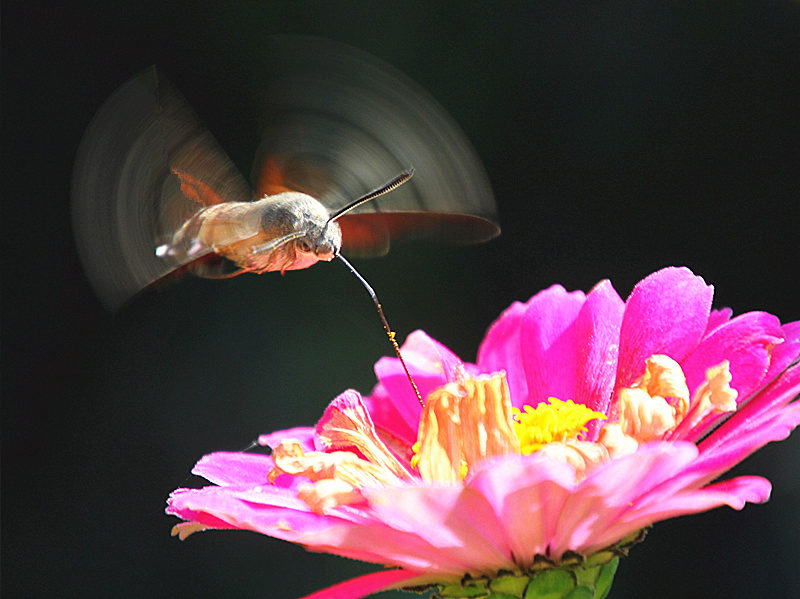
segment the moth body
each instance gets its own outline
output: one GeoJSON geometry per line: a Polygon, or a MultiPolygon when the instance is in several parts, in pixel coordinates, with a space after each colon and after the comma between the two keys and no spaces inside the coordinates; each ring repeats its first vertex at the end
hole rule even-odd
{"type": "Polygon", "coordinates": [[[157,255],[174,257],[184,262],[212,252],[235,263],[239,269],[257,273],[304,269],[320,261],[331,261],[341,249],[342,238],[340,226],[335,222],[329,222],[329,213],[323,204],[309,195],[297,192],[285,192],[266,196],[256,202],[226,202],[205,207],[184,223],[173,236],[170,242],[158,248],[157,255]]]}

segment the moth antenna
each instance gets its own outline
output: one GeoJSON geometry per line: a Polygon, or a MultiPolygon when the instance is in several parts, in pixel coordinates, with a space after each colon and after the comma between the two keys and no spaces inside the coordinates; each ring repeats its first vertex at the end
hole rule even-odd
{"type": "MultiPolygon", "coordinates": [[[[396,340],[396,334],[389,325],[384,313],[380,302],[374,290],[369,284],[351,264],[338,252],[336,256],[362,284],[368,292],[375,305],[390,342],[394,349],[396,355],[402,365],[406,375],[421,406],[424,407],[424,403],[417,386],[411,375],[401,354],[400,348],[396,340]]],[[[405,179],[394,185],[394,188],[412,175],[408,174],[405,179]]]]}
{"type": "Polygon", "coordinates": [[[414,173],[414,168],[410,167],[402,172],[391,180],[379,187],[363,195],[342,208],[333,213],[328,219],[327,223],[333,222],[343,215],[363,204],[392,191],[410,179],[414,173]]]}

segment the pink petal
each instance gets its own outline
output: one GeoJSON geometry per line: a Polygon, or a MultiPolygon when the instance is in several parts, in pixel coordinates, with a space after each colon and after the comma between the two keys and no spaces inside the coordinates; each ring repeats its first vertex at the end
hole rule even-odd
{"type": "Polygon", "coordinates": [[[195,521],[210,527],[219,528],[235,528],[252,530],[280,538],[286,538],[283,533],[299,520],[307,529],[315,522],[319,528],[320,523],[315,521],[315,515],[306,511],[305,504],[296,497],[296,492],[273,486],[267,486],[268,494],[261,494],[249,488],[222,487],[211,486],[198,489],[178,489],[169,496],[166,513],[190,521],[195,521]],[[257,493],[261,502],[269,501],[272,509],[266,510],[254,502],[244,501],[242,497],[255,497],[257,493]]]}
{"type": "MultiPolygon", "coordinates": [[[[424,331],[416,330],[409,334],[401,349],[409,369],[417,373],[435,374],[442,377],[443,383],[458,380],[463,369],[463,363],[451,350],[428,335],[424,331]]],[[[388,369],[384,374],[388,376],[403,374],[402,367],[396,358],[391,358],[390,366],[382,367],[388,369]]],[[[380,379],[383,374],[378,374],[376,366],[376,373],[380,379]]]]}
{"type": "Polygon", "coordinates": [[[305,545],[308,550],[330,553],[344,557],[380,564],[390,564],[422,572],[435,573],[446,576],[460,574],[470,570],[475,570],[475,563],[466,561],[447,550],[428,542],[413,531],[399,530],[386,526],[378,520],[366,520],[361,523],[348,523],[343,521],[324,530],[303,532],[288,540],[305,545]]]}
{"type": "Polygon", "coordinates": [[[191,521],[198,522],[207,527],[215,529],[235,529],[239,527],[232,524],[223,518],[219,518],[203,511],[193,509],[187,505],[184,500],[187,498],[193,497],[200,493],[217,493],[221,487],[205,487],[202,489],[195,489],[181,488],[174,491],[170,494],[167,502],[168,506],[165,510],[165,513],[179,517],[186,521],[191,521]]]}
{"type": "Polygon", "coordinates": [[[528,394],[526,398],[512,397],[512,402],[518,407],[527,404],[535,407],[540,402],[552,397],[563,399],[571,399],[575,397],[577,378],[577,358],[579,350],[579,340],[575,322],[586,298],[582,291],[568,293],[563,287],[555,285],[535,296],[528,304],[521,322],[520,337],[528,394]]]}
{"type": "Polygon", "coordinates": [[[272,487],[269,492],[246,490],[231,493],[231,488],[208,487],[198,490],[181,490],[170,497],[167,513],[214,528],[234,528],[249,530],[302,545],[312,551],[324,552],[358,560],[382,564],[391,563],[411,569],[442,573],[446,575],[465,571],[467,564],[451,559],[449,554],[431,545],[412,532],[394,530],[356,510],[336,510],[332,513],[321,515],[308,511],[306,506],[295,497],[278,495],[272,487]]]}
{"type": "Polygon", "coordinates": [[[221,486],[234,486],[268,484],[268,476],[270,469],[274,466],[274,462],[270,456],[256,453],[228,452],[217,452],[203,456],[191,472],[196,475],[201,476],[212,483],[221,486]]]}
{"type": "Polygon", "coordinates": [[[732,312],[733,312],[731,308],[725,307],[726,308],[712,310],[710,313],[704,337],[712,333],[717,327],[722,325],[731,318],[732,312]]]}
{"type": "Polygon", "coordinates": [[[769,442],[785,439],[800,422],[800,403],[791,407],[772,414],[765,414],[760,420],[749,425],[748,429],[740,429],[737,435],[728,438],[724,443],[713,446],[701,446],[701,453],[698,459],[670,484],[677,486],[697,488],[719,477],[769,442]]]}
{"type": "Polygon", "coordinates": [[[276,447],[284,439],[293,439],[299,442],[304,451],[311,451],[315,450],[314,441],[314,427],[296,427],[277,431],[272,433],[260,435],[258,439],[258,444],[264,447],[276,447]]]}
{"type": "Polygon", "coordinates": [[[694,513],[723,505],[727,505],[738,510],[742,509],[747,502],[762,503],[769,499],[771,488],[769,481],[760,476],[742,476],[699,488],[685,487],[667,496],[664,487],[657,488],[640,498],[639,505],[635,506],[626,516],[627,519],[631,514],[639,515],[639,513],[658,514],[659,520],[685,514],[687,509],[694,513]]]}
{"type": "Polygon", "coordinates": [[[778,375],[792,363],[800,359],[800,321],[783,324],[782,329],[784,339],[783,343],[774,348],[771,358],[770,368],[765,378],[769,381],[773,377],[778,375]]]}
{"type": "MultiPolygon", "coordinates": [[[[463,557],[426,540],[407,522],[401,519],[399,528],[391,526],[377,517],[368,509],[361,509],[352,506],[334,509],[324,515],[311,512],[306,504],[296,497],[296,493],[273,486],[254,488],[206,487],[199,489],[179,489],[170,496],[166,512],[188,521],[194,521],[213,528],[235,528],[254,531],[305,546],[309,550],[329,553],[358,560],[382,564],[393,564],[415,571],[448,574],[459,574],[474,568],[475,561],[464,561],[463,557]]],[[[396,489],[386,488],[379,491],[387,494],[390,501],[400,492],[396,489]]],[[[479,555],[486,553],[478,550],[479,555]]]]}
{"type": "MultiPolygon", "coordinates": [[[[446,347],[427,335],[422,331],[415,331],[410,334],[401,348],[404,359],[423,399],[432,391],[450,381],[457,379],[464,366],[458,357],[446,347]]],[[[416,438],[416,431],[421,412],[421,407],[402,366],[397,358],[383,357],[374,366],[377,377],[394,404],[396,409],[408,427],[413,430],[416,438]]],[[[376,426],[384,428],[384,422],[373,414],[376,426]]]]}
{"type": "MultiPolygon", "coordinates": [[[[277,487],[293,489],[308,482],[305,478],[286,475],[279,475],[272,484],[268,481],[268,475],[274,465],[274,461],[271,456],[257,453],[237,452],[216,452],[202,457],[193,468],[192,473],[202,477],[216,485],[242,487],[273,484],[277,487]]],[[[307,447],[306,451],[312,451],[314,447],[307,447]]],[[[284,438],[296,438],[290,435],[284,438]]]]}
{"type": "Polygon", "coordinates": [[[625,513],[613,521],[602,531],[598,530],[586,549],[589,553],[601,549],[634,532],[653,523],[674,517],[702,512],[725,505],[738,510],[744,506],[745,502],[760,503],[768,500],[771,488],[769,481],[760,477],[743,476],[698,489],[691,489],[668,495],[657,490],[649,496],[644,497],[641,505],[634,505],[625,513]]]}
{"type": "MultiPolygon", "coordinates": [[[[377,429],[410,445],[416,441],[417,433],[416,423],[408,422],[400,412],[397,405],[380,382],[374,387],[370,396],[361,398],[373,419],[377,429]]],[[[410,410],[406,413],[410,415],[410,410]]]]}
{"type": "MultiPolygon", "coordinates": [[[[374,369],[386,397],[394,404],[394,408],[408,429],[415,429],[420,417],[421,408],[418,400],[397,358],[382,357],[375,365],[374,369]]],[[[426,395],[442,384],[443,375],[424,373],[416,370],[409,365],[412,376],[424,400],[426,395]]],[[[388,413],[377,413],[373,416],[377,426],[382,427],[392,426],[384,418],[388,413]]]]}
{"type": "Polygon", "coordinates": [[[467,486],[480,492],[492,506],[498,520],[503,523],[506,542],[518,565],[523,566],[531,564],[535,555],[547,553],[562,508],[574,486],[575,470],[565,463],[537,453],[526,456],[510,456],[484,462],[481,467],[468,481],[467,486]]]}
{"type": "Polygon", "coordinates": [[[168,513],[173,514],[179,509],[200,509],[212,513],[223,512],[222,508],[232,503],[247,503],[247,509],[261,510],[264,505],[273,508],[285,508],[311,514],[307,504],[298,498],[295,491],[271,485],[244,485],[222,487],[214,486],[207,486],[195,489],[183,488],[176,491],[171,495],[168,501],[168,513]]]}
{"type": "Polygon", "coordinates": [[[550,548],[552,557],[558,558],[569,548],[583,553],[586,547],[594,546],[599,533],[635,505],[638,498],[682,471],[697,455],[697,448],[691,443],[651,443],[642,446],[634,453],[615,459],[596,468],[580,483],[566,501],[561,512],[550,548]]]}
{"type": "Polygon", "coordinates": [[[667,267],[650,275],[636,285],[627,301],[621,327],[619,365],[615,389],[631,385],[644,371],[645,359],[654,354],[666,354],[679,362],[695,348],[707,326],[714,289],[686,268],[667,267]]]}
{"type": "Polygon", "coordinates": [[[402,586],[414,586],[420,584],[419,578],[426,578],[416,572],[399,569],[395,569],[371,573],[360,577],[345,581],[306,596],[300,599],[360,599],[374,593],[402,586]]]}
{"type": "MultiPolygon", "coordinates": [[[[699,445],[704,452],[739,440],[747,433],[753,434],[757,440],[760,435],[767,442],[775,440],[773,431],[763,429],[763,423],[781,414],[800,393],[800,362],[786,370],[744,402],[739,409],[699,445]]],[[[780,427],[779,431],[788,433],[795,424],[791,417],[793,411],[787,413],[790,420],[780,427]]],[[[760,446],[755,441],[753,446],[760,446]]]]}
{"type": "Polygon", "coordinates": [[[740,401],[746,398],[762,381],[769,367],[772,348],[784,340],[779,320],[775,316],[762,312],[752,312],[738,316],[720,325],[695,348],[681,363],[690,393],[694,393],[698,386],[705,381],[705,371],[725,360],[729,360],[732,377],[731,387],[737,390],[740,401]]]}
{"type": "Polygon", "coordinates": [[[440,550],[443,556],[463,564],[461,572],[480,573],[489,573],[512,568],[514,564],[503,531],[503,525],[496,516],[490,504],[482,494],[472,489],[454,486],[438,487],[420,485],[401,487],[363,490],[377,519],[393,529],[413,533],[421,539],[440,550]]]}
{"type": "MultiPolygon", "coordinates": [[[[516,398],[526,398],[528,394],[525,371],[520,342],[520,325],[528,304],[514,302],[510,307],[506,309],[490,327],[478,350],[477,364],[483,373],[492,373],[505,370],[513,403],[516,398]]],[[[518,404],[522,401],[516,400],[518,404]]]]}
{"type": "Polygon", "coordinates": [[[740,426],[737,430],[735,435],[727,435],[722,441],[718,441],[713,435],[700,444],[703,458],[698,465],[708,468],[710,473],[709,479],[713,479],[726,471],[768,443],[785,439],[800,423],[800,403],[796,403],[776,411],[763,413],[757,418],[747,422],[746,426],[740,426]]]}
{"type": "MultiPolygon", "coordinates": [[[[599,282],[588,295],[576,321],[576,336],[578,340],[577,367],[578,374],[574,401],[585,405],[591,409],[607,414],[615,379],[619,347],[619,336],[624,304],[608,280],[599,282]]],[[[601,420],[593,420],[588,425],[587,440],[594,440],[602,424],[601,420]]]]}

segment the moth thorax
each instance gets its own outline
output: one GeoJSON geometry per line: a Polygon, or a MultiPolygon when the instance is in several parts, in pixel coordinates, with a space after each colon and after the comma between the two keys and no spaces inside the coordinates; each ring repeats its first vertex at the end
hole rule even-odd
{"type": "Polygon", "coordinates": [[[329,212],[321,202],[309,195],[297,192],[286,192],[266,197],[259,202],[263,204],[262,225],[264,231],[277,237],[293,233],[304,233],[304,236],[297,239],[297,246],[301,248],[308,245],[308,250],[318,254],[336,254],[341,247],[341,230],[337,223],[329,222],[329,212]]]}

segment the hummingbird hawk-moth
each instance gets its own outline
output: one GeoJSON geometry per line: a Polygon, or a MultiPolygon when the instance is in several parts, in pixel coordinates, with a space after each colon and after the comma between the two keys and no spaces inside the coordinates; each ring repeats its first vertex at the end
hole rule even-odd
{"type": "Polygon", "coordinates": [[[94,288],[105,305],[114,310],[152,282],[186,271],[205,277],[227,277],[246,272],[299,270],[335,257],[385,254],[393,240],[423,238],[458,243],[485,242],[499,233],[493,196],[480,160],[460,129],[427,93],[392,68],[367,55],[341,45],[306,37],[280,38],[271,54],[281,64],[260,108],[265,116],[250,186],[180,92],[153,66],[127,81],[106,100],[87,129],[78,152],[73,179],[73,222],[82,260],[94,288]]]}

